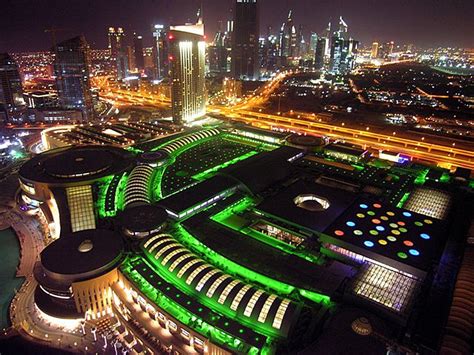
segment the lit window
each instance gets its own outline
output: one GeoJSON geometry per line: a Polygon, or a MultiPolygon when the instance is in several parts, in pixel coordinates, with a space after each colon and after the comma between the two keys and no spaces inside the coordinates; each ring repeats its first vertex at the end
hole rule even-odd
{"type": "Polygon", "coordinates": [[[223,281],[229,278],[232,278],[228,275],[223,275],[216,279],[210,287],[206,294],[207,297],[211,298],[216,290],[223,281]]]}
{"type": "Polygon", "coordinates": [[[262,308],[258,317],[258,321],[262,323],[265,323],[268,313],[272,305],[277,297],[276,295],[270,295],[265,302],[262,308]]]}
{"type": "Polygon", "coordinates": [[[66,189],[66,192],[70,214],[71,228],[73,232],[96,228],[94,209],[94,205],[92,193],[92,188],[89,184],[84,186],[70,187],[66,189]]]}
{"type": "Polygon", "coordinates": [[[192,266],[201,261],[200,259],[194,259],[188,262],[181,268],[177,274],[177,277],[180,278],[181,278],[188,269],[192,266]]]}
{"type": "Polygon", "coordinates": [[[196,286],[196,290],[199,291],[203,288],[206,282],[214,275],[219,272],[217,269],[213,269],[203,276],[196,286]]]}
{"type": "Polygon", "coordinates": [[[234,281],[227,285],[219,297],[218,301],[220,304],[224,304],[225,300],[226,302],[227,297],[234,287],[240,283],[238,280],[234,280],[234,281]]]}
{"type": "Polygon", "coordinates": [[[244,312],[244,315],[248,317],[251,315],[256,303],[260,297],[260,296],[265,292],[261,290],[257,290],[252,296],[247,305],[244,312]]]}
{"type": "Polygon", "coordinates": [[[290,303],[290,300],[286,299],[284,299],[279,306],[276,313],[272,326],[277,329],[280,329],[286,312],[288,307],[290,303]]]}
{"type": "Polygon", "coordinates": [[[186,280],[186,284],[190,285],[193,281],[196,276],[202,271],[207,268],[210,268],[211,266],[207,264],[203,265],[202,265],[197,268],[190,274],[186,280]]]}
{"type": "Polygon", "coordinates": [[[183,255],[178,258],[170,265],[169,270],[171,272],[175,271],[174,270],[178,265],[180,263],[184,260],[190,258],[194,256],[193,254],[187,253],[188,254],[183,255]]]}
{"type": "Polygon", "coordinates": [[[230,308],[235,311],[238,307],[243,297],[246,293],[251,287],[250,285],[245,285],[237,294],[232,302],[232,303],[230,308]]]}

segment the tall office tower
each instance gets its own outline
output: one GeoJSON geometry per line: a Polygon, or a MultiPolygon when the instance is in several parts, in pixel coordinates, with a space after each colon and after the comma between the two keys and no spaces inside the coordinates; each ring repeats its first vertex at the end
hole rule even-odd
{"type": "Polygon", "coordinates": [[[371,53],[370,57],[371,59],[375,59],[378,58],[379,44],[378,42],[373,42],[371,48],[371,53]]]}
{"type": "Polygon", "coordinates": [[[315,54],[317,44],[318,40],[318,34],[314,32],[311,32],[310,36],[309,47],[309,51],[311,54],[315,54]]]}
{"type": "Polygon", "coordinates": [[[387,59],[393,52],[394,47],[394,43],[392,40],[391,42],[387,42],[380,46],[379,45],[378,57],[380,58],[387,59]]]}
{"type": "Polygon", "coordinates": [[[125,79],[128,75],[129,71],[129,59],[127,54],[125,50],[121,50],[117,53],[116,57],[117,71],[117,80],[121,80],[125,79]]]}
{"type": "Polygon", "coordinates": [[[132,46],[127,46],[125,51],[128,59],[128,62],[129,72],[136,72],[137,70],[136,62],[135,57],[134,50],[132,46]]]}
{"type": "Polygon", "coordinates": [[[165,29],[164,25],[156,24],[153,28],[153,32],[154,44],[153,48],[154,54],[154,80],[160,80],[169,76],[169,67],[168,52],[167,29],[165,29]]]}
{"type": "Polygon", "coordinates": [[[225,34],[224,45],[226,49],[226,72],[229,73],[232,71],[232,42],[234,26],[234,21],[232,20],[228,20],[227,22],[225,34]]]}
{"type": "Polygon", "coordinates": [[[279,44],[278,37],[274,35],[269,32],[265,40],[265,48],[263,60],[263,65],[266,70],[271,72],[276,70],[279,53],[279,44]]]}
{"type": "Polygon", "coordinates": [[[235,78],[246,80],[258,79],[259,75],[258,47],[259,35],[259,13],[257,0],[237,0],[235,4],[234,19],[234,30],[232,36],[232,73],[235,78]]]}
{"type": "Polygon", "coordinates": [[[331,72],[335,73],[339,73],[340,72],[342,53],[344,45],[344,40],[341,36],[340,38],[339,32],[335,32],[331,40],[330,64],[330,68],[331,72]]]}
{"type": "Polygon", "coordinates": [[[75,109],[82,110],[83,120],[92,120],[94,115],[89,73],[89,48],[84,36],[78,36],[62,42],[58,43],[55,48],[55,57],[54,68],[59,100],[61,106],[66,109],[75,109]]]}
{"type": "Polygon", "coordinates": [[[327,27],[326,30],[326,34],[325,36],[327,40],[326,42],[325,53],[325,60],[328,64],[329,63],[330,57],[331,45],[330,41],[331,37],[331,22],[329,22],[327,27]]]}
{"type": "Polygon", "coordinates": [[[295,27],[293,23],[292,14],[292,10],[290,10],[286,21],[282,25],[280,31],[280,55],[284,61],[289,57],[295,57],[297,49],[297,32],[295,27]]]}
{"type": "Polygon", "coordinates": [[[301,57],[305,55],[307,51],[306,44],[306,42],[304,38],[304,29],[303,25],[299,25],[297,33],[296,42],[296,47],[295,54],[297,57],[301,57]]]}
{"type": "Polygon", "coordinates": [[[208,47],[209,69],[210,73],[218,75],[227,73],[227,54],[228,56],[226,45],[225,47],[226,35],[222,29],[222,25],[223,24],[219,23],[219,27],[216,33],[212,44],[208,47]]]}
{"type": "Polygon", "coordinates": [[[25,102],[23,96],[22,84],[17,64],[7,53],[0,53],[0,104],[3,104],[7,114],[7,118],[8,118],[17,111],[25,106],[25,102]]]}
{"type": "Polygon", "coordinates": [[[116,29],[113,27],[109,27],[108,32],[108,48],[112,57],[116,57],[118,52],[122,49],[124,34],[123,28],[119,27],[116,29]]]}
{"type": "Polygon", "coordinates": [[[205,54],[204,25],[201,23],[176,26],[171,26],[168,38],[170,53],[169,57],[171,69],[172,85],[172,111],[173,121],[177,124],[184,124],[189,123],[205,115],[206,109],[205,86],[205,54]]]}
{"type": "Polygon", "coordinates": [[[316,42],[316,44],[314,54],[315,55],[314,66],[316,70],[322,70],[325,66],[325,56],[326,44],[329,40],[325,37],[319,37],[316,42]]]}
{"type": "Polygon", "coordinates": [[[340,16],[339,21],[339,31],[340,37],[345,38],[346,38],[348,31],[348,26],[344,20],[343,20],[342,16],[340,16]]]}
{"type": "Polygon", "coordinates": [[[140,71],[144,70],[145,66],[144,63],[143,44],[143,40],[142,36],[137,34],[138,33],[134,33],[133,44],[134,47],[135,61],[136,68],[140,71]]]}

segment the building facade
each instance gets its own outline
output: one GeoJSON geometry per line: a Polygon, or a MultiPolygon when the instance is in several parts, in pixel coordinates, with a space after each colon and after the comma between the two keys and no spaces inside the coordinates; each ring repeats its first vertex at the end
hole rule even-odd
{"type": "Polygon", "coordinates": [[[258,79],[259,75],[258,47],[259,35],[259,13],[257,0],[237,0],[235,5],[234,20],[234,24],[232,54],[232,68],[233,76],[237,79],[247,80],[258,79]]]}
{"type": "Polygon", "coordinates": [[[205,55],[204,26],[201,22],[193,25],[171,26],[169,35],[170,53],[169,58],[171,66],[172,82],[172,111],[173,121],[178,124],[185,124],[204,116],[206,111],[205,84],[205,55]]]}
{"type": "Polygon", "coordinates": [[[61,107],[65,109],[76,109],[82,112],[84,120],[92,120],[94,116],[93,99],[92,100],[89,70],[89,48],[84,36],[79,36],[59,43],[55,48],[56,59],[54,65],[59,101],[61,107]]]}

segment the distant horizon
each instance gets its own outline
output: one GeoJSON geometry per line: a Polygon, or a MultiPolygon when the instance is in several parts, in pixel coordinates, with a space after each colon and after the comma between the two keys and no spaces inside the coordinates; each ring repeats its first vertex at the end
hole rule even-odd
{"type": "MultiPolygon", "coordinates": [[[[53,26],[62,29],[57,35],[57,41],[84,34],[92,49],[107,49],[107,27],[123,27],[127,35],[127,44],[134,30],[143,36],[145,46],[152,46],[152,25],[158,23],[169,25],[193,21],[200,3],[202,3],[207,38],[211,41],[218,27],[218,22],[231,19],[231,9],[235,0],[144,0],[134,3],[123,0],[103,0],[99,1],[87,0],[71,0],[66,4],[58,0],[44,0],[38,3],[26,0],[7,0],[2,9],[5,20],[0,23],[0,52],[24,52],[47,51],[51,48],[51,35],[44,30],[53,26]]],[[[293,9],[294,26],[304,25],[305,40],[309,41],[310,32],[322,33],[330,20],[336,28],[339,16],[343,16],[349,27],[349,34],[365,46],[369,46],[374,41],[381,43],[393,41],[397,44],[412,44],[420,48],[437,48],[441,47],[474,48],[474,26],[471,19],[474,9],[474,1],[460,0],[445,2],[423,0],[413,1],[401,0],[395,5],[373,0],[340,0],[336,1],[292,0],[260,0],[260,35],[266,35],[267,26],[272,26],[274,35],[278,34],[280,26],[286,19],[289,9],[293,9]]]]}

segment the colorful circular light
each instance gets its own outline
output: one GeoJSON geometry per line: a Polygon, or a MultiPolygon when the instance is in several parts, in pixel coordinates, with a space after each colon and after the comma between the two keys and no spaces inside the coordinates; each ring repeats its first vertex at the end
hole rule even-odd
{"type": "Polygon", "coordinates": [[[386,240],[382,239],[381,239],[377,242],[379,242],[379,244],[383,245],[387,245],[388,244],[386,240]]]}
{"type": "Polygon", "coordinates": [[[395,223],[390,223],[389,226],[393,228],[398,228],[398,225],[395,223]]]}
{"type": "Polygon", "coordinates": [[[364,214],[360,213],[359,212],[356,216],[359,218],[363,218],[366,216],[364,214]]]}
{"type": "Polygon", "coordinates": [[[337,230],[333,233],[338,236],[343,236],[344,234],[344,232],[340,230],[337,230]]]}
{"type": "Polygon", "coordinates": [[[409,253],[414,256],[419,256],[420,254],[421,253],[417,250],[415,249],[411,249],[410,248],[409,253]]]}
{"type": "Polygon", "coordinates": [[[393,216],[396,214],[394,212],[388,211],[387,214],[389,216],[393,216]]]}
{"type": "Polygon", "coordinates": [[[375,203],[373,205],[374,208],[380,208],[383,206],[379,205],[381,204],[375,203]]]}
{"type": "Polygon", "coordinates": [[[398,221],[397,224],[401,226],[405,226],[405,222],[401,221],[398,221]]]}
{"type": "Polygon", "coordinates": [[[402,243],[405,245],[409,247],[412,247],[414,245],[412,241],[408,240],[406,240],[402,243]]]}
{"type": "Polygon", "coordinates": [[[423,221],[427,224],[431,224],[434,222],[432,220],[426,219],[423,221]]]}
{"type": "Polygon", "coordinates": [[[412,215],[410,212],[406,211],[405,211],[404,210],[403,215],[407,217],[411,217],[412,215]]]}
{"type": "Polygon", "coordinates": [[[381,216],[380,219],[386,221],[388,221],[389,218],[386,216],[381,216]]]}
{"type": "Polygon", "coordinates": [[[369,240],[365,241],[364,240],[364,244],[365,246],[370,248],[374,246],[374,243],[371,241],[367,241],[369,240]]]}
{"type": "Polygon", "coordinates": [[[414,225],[421,227],[423,226],[423,223],[418,221],[417,221],[413,223],[416,224],[414,225]]]}
{"type": "Polygon", "coordinates": [[[347,221],[346,224],[346,225],[350,227],[354,227],[355,225],[355,223],[351,221],[347,221]]]}
{"type": "Polygon", "coordinates": [[[400,231],[396,230],[392,230],[392,232],[391,230],[392,234],[396,235],[400,235],[400,231]]]}
{"type": "Polygon", "coordinates": [[[376,230],[380,231],[384,231],[386,229],[382,226],[376,226],[376,230]]]}
{"type": "Polygon", "coordinates": [[[392,242],[396,242],[398,240],[396,238],[392,236],[388,236],[387,239],[387,240],[392,242]]]}
{"type": "Polygon", "coordinates": [[[378,231],[374,230],[370,230],[369,232],[370,234],[375,236],[379,234],[378,231]]]}
{"type": "Polygon", "coordinates": [[[372,219],[372,223],[376,224],[380,224],[382,222],[378,219],[372,219]]]}
{"type": "Polygon", "coordinates": [[[402,252],[398,252],[397,255],[398,257],[402,259],[406,259],[408,257],[406,253],[402,252]]]}
{"type": "Polygon", "coordinates": [[[368,205],[364,204],[360,204],[360,206],[359,204],[360,208],[367,209],[368,207],[368,205]]]}
{"type": "Polygon", "coordinates": [[[354,230],[354,234],[359,236],[363,234],[364,233],[360,230],[354,230]]]}
{"type": "Polygon", "coordinates": [[[399,228],[399,231],[405,233],[407,232],[407,229],[402,227],[403,228],[399,228]]]}
{"type": "Polygon", "coordinates": [[[428,234],[424,233],[422,233],[421,232],[420,237],[426,240],[429,240],[431,238],[428,234]]]}
{"type": "Polygon", "coordinates": [[[374,216],[375,214],[376,213],[372,211],[368,211],[367,214],[371,216],[374,216]]]}

